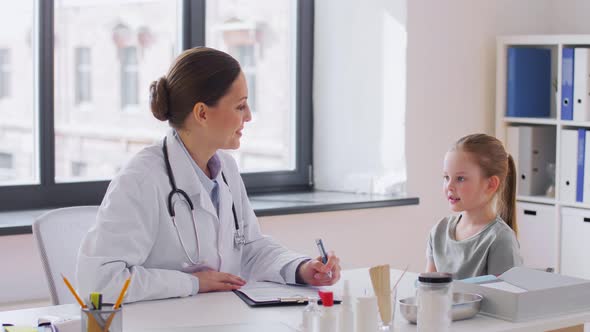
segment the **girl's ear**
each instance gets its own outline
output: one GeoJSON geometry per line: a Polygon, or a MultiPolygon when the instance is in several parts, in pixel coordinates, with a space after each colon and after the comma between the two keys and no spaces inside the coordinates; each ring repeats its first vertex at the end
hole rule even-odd
{"type": "Polygon", "coordinates": [[[492,194],[498,191],[500,185],[500,181],[499,177],[494,175],[495,176],[491,176],[488,180],[488,192],[492,194]]]}

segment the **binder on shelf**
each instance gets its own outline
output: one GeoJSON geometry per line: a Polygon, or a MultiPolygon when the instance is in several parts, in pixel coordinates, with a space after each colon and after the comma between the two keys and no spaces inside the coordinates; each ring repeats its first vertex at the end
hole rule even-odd
{"type": "Polygon", "coordinates": [[[574,84],[573,88],[574,94],[573,119],[576,121],[590,121],[590,81],[590,49],[586,48],[575,48],[574,57],[574,84]]]}
{"type": "Polygon", "coordinates": [[[586,130],[585,132],[586,140],[585,149],[585,153],[584,173],[589,175],[584,176],[583,185],[583,203],[590,204],[590,131],[586,130]]]}
{"type": "Polygon", "coordinates": [[[575,60],[574,55],[574,48],[568,47],[564,47],[562,51],[562,89],[561,120],[573,120],[573,105],[574,71],[574,64],[575,60]]]}
{"type": "Polygon", "coordinates": [[[559,197],[561,202],[576,202],[576,188],[577,166],[577,155],[578,135],[578,131],[573,129],[564,129],[562,133],[560,149],[561,149],[560,170],[559,197]]]}
{"type": "Polygon", "coordinates": [[[578,131],[577,161],[577,170],[576,193],[576,201],[580,203],[584,201],[584,184],[585,156],[586,134],[586,130],[581,128],[578,131]]]}
{"type": "Polygon", "coordinates": [[[547,189],[553,184],[549,168],[549,164],[555,164],[556,146],[556,128],[552,126],[510,126],[507,132],[507,144],[508,150],[515,161],[517,170],[517,195],[524,196],[546,196],[547,189]]]}
{"type": "Polygon", "coordinates": [[[552,92],[551,77],[551,54],[549,49],[545,49],[529,47],[508,47],[507,95],[507,111],[506,115],[510,117],[525,117],[548,118],[551,116],[551,96],[552,92]]]}

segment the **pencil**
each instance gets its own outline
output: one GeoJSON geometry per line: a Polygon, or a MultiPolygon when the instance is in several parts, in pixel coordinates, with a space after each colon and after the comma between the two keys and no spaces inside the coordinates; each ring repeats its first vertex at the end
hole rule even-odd
{"type": "Polygon", "coordinates": [[[62,279],[63,277],[64,282],[70,291],[82,308],[87,308],[86,304],[83,302],[71,284],[66,277],[62,274],[61,273],[62,279]]]}
{"type": "Polygon", "coordinates": [[[132,275],[130,275],[125,282],[123,287],[117,300],[113,308],[114,309],[116,310],[121,304],[123,300],[125,294],[130,283],[132,275]]]}

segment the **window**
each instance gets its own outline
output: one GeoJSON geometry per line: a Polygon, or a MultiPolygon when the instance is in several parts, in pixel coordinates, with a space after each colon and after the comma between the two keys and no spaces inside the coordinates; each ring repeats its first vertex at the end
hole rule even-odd
{"type": "MultiPolygon", "coordinates": [[[[26,186],[39,183],[38,148],[36,133],[39,129],[36,122],[37,114],[35,107],[35,92],[33,80],[35,63],[34,54],[36,47],[32,41],[32,32],[34,15],[33,0],[3,2],[0,14],[0,152],[0,210],[4,201],[1,191],[10,186],[26,186]]],[[[20,198],[26,200],[26,196],[20,198]]]]}
{"type": "Polygon", "coordinates": [[[249,92],[248,101],[253,112],[253,121],[245,125],[245,133],[239,150],[230,152],[238,162],[242,171],[248,173],[263,172],[292,171],[296,169],[296,157],[297,142],[295,138],[297,127],[295,119],[300,107],[296,97],[297,62],[297,0],[259,0],[254,2],[246,0],[214,0],[207,2],[206,17],[206,45],[226,51],[235,57],[240,63],[248,84],[249,92]]]}
{"type": "Polygon", "coordinates": [[[0,98],[7,98],[10,94],[10,49],[0,49],[0,98]]]}
{"type": "Polygon", "coordinates": [[[13,164],[13,155],[9,153],[0,152],[0,169],[11,169],[14,167],[13,164]]]}
{"type": "Polygon", "coordinates": [[[0,178],[0,210],[25,209],[100,203],[110,180],[137,151],[160,140],[169,128],[166,123],[155,120],[149,110],[149,83],[166,73],[172,61],[182,49],[205,45],[227,51],[240,61],[249,86],[249,100],[255,112],[254,120],[247,125],[241,151],[233,152],[243,172],[243,177],[249,192],[307,189],[311,187],[311,99],[313,30],[313,0],[263,0],[252,2],[237,0],[208,1],[204,0],[62,1],[30,1],[12,1],[0,11],[0,46],[11,54],[1,58],[0,77],[9,77],[11,84],[8,98],[0,98],[0,151],[10,151],[13,172],[0,178]],[[33,17],[39,17],[33,27],[33,17]]]}
{"type": "Polygon", "coordinates": [[[55,2],[55,32],[56,40],[54,54],[55,82],[54,119],[55,161],[55,173],[53,179],[56,183],[69,183],[110,180],[121,166],[138,150],[160,139],[168,128],[166,124],[154,119],[149,109],[149,85],[151,81],[163,75],[180,50],[179,37],[179,2],[166,0],[98,1],[75,0],[55,2]]]}
{"type": "Polygon", "coordinates": [[[243,73],[244,73],[249,91],[248,102],[252,112],[255,112],[257,108],[256,103],[256,61],[254,52],[255,52],[253,45],[241,45],[230,48],[230,53],[234,55],[241,65],[243,73]]]}
{"type": "Polygon", "coordinates": [[[91,99],[91,57],[90,48],[86,47],[79,47],[75,49],[75,68],[76,72],[75,83],[76,81],[75,87],[76,91],[75,96],[75,101],[77,105],[84,102],[89,102],[91,99]]]}
{"type": "Polygon", "coordinates": [[[71,172],[72,176],[77,177],[81,177],[85,175],[87,171],[87,165],[85,162],[73,161],[71,165],[71,172]]]}
{"type": "Polygon", "coordinates": [[[121,50],[121,102],[123,108],[130,106],[137,105],[138,103],[138,82],[137,49],[134,47],[126,47],[121,50]]]}
{"type": "Polygon", "coordinates": [[[13,154],[10,153],[0,152],[0,181],[6,181],[11,179],[14,175],[14,161],[13,154]]]}

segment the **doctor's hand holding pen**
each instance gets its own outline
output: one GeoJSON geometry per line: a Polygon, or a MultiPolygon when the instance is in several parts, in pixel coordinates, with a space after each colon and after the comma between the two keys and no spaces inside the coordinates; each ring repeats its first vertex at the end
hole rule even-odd
{"type": "Polygon", "coordinates": [[[335,255],[333,251],[327,252],[324,247],[322,239],[317,239],[316,244],[320,252],[320,256],[313,260],[310,260],[300,265],[297,270],[297,281],[300,283],[304,283],[315,286],[325,286],[335,284],[340,278],[340,273],[341,269],[340,264],[340,259],[335,255]]]}
{"type": "Polygon", "coordinates": [[[327,254],[327,262],[324,264],[321,256],[303,263],[298,270],[298,279],[304,283],[314,286],[325,286],[335,284],[340,278],[340,274],[341,268],[339,264],[340,260],[332,251],[327,254]]]}

